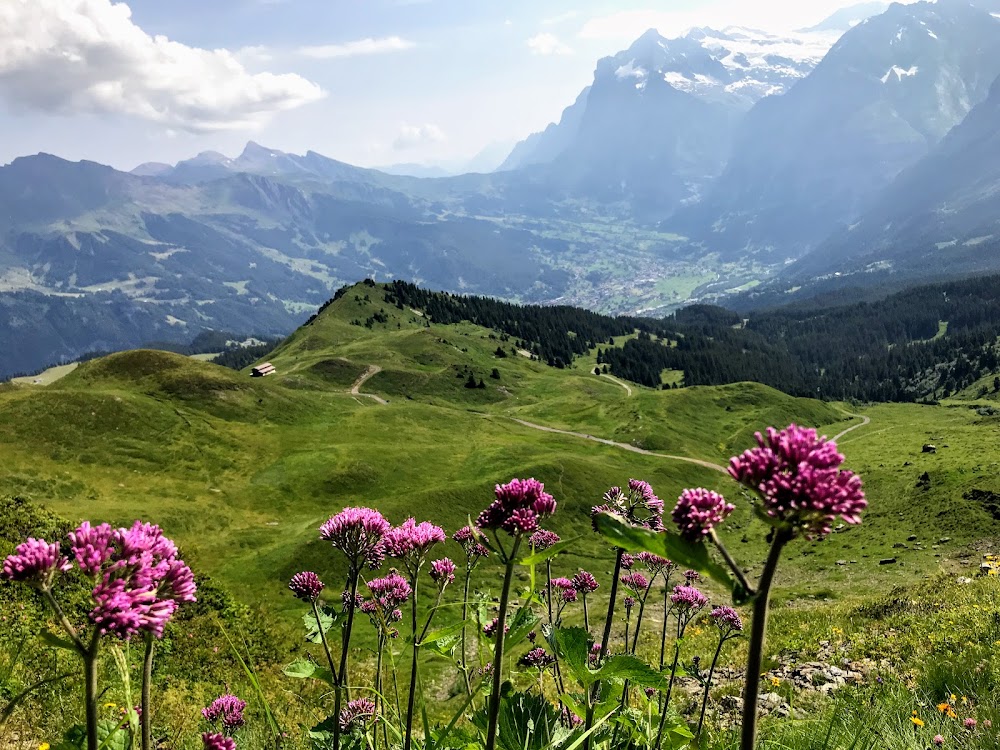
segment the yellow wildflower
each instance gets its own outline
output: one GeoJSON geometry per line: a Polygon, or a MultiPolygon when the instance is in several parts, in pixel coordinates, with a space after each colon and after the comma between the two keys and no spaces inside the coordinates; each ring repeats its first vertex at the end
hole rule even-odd
{"type": "Polygon", "coordinates": [[[771,676],[770,678],[770,682],[772,686],[773,687],[777,687],[781,685],[781,680],[775,676],[771,676]]]}
{"type": "Polygon", "coordinates": [[[103,704],[104,709],[105,708],[116,708],[116,704],[113,702],[110,702],[103,704]]]}
{"type": "Polygon", "coordinates": [[[39,745],[38,750],[50,750],[50,744],[46,742],[44,742],[39,745]]]}
{"type": "Polygon", "coordinates": [[[917,728],[922,727],[925,725],[924,721],[920,719],[916,711],[914,710],[910,718],[910,720],[917,728]]]}

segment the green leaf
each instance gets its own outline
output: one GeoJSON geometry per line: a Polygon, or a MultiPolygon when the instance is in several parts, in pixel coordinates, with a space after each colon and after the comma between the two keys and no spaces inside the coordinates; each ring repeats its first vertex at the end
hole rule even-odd
{"type": "Polygon", "coordinates": [[[421,647],[430,645],[442,640],[448,639],[453,637],[461,632],[466,623],[464,620],[432,631],[420,642],[421,647]]]}
{"type": "Polygon", "coordinates": [[[590,687],[597,678],[589,667],[589,657],[591,638],[589,633],[580,626],[570,628],[556,628],[549,636],[550,644],[560,659],[560,663],[566,667],[573,676],[585,689],[590,687]]]}
{"type": "Polygon", "coordinates": [[[283,674],[288,677],[296,679],[307,679],[311,678],[320,680],[334,687],[335,683],[333,676],[329,669],[321,666],[307,659],[299,659],[286,666],[283,670],[283,674]]]}
{"type": "Polygon", "coordinates": [[[312,610],[305,613],[302,618],[306,629],[306,641],[317,644],[322,642],[321,634],[324,635],[329,632],[332,628],[340,624],[343,619],[340,613],[328,608],[320,609],[319,624],[312,610]]]}
{"type": "Polygon", "coordinates": [[[123,729],[118,722],[107,720],[103,720],[98,723],[97,733],[98,735],[98,750],[129,750],[131,743],[131,739],[130,734],[123,729]]]}
{"type": "Polygon", "coordinates": [[[631,552],[640,552],[647,551],[670,559],[678,566],[690,568],[706,575],[734,592],[734,598],[743,588],[736,583],[724,566],[712,559],[705,544],[689,542],[677,535],[666,532],[657,533],[650,530],[634,526],[618,516],[607,514],[599,514],[595,520],[598,531],[613,545],[631,552]]]}
{"type": "Polygon", "coordinates": [[[537,565],[546,561],[575,544],[583,537],[578,537],[568,540],[562,541],[544,550],[519,560],[519,564],[523,566],[537,565]]]}
{"type": "Polygon", "coordinates": [[[512,648],[525,640],[529,632],[537,627],[539,621],[538,617],[531,608],[527,606],[523,606],[517,612],[511,624],[510,629],[505,638],[505,649],[512,648]]]}
{"type": "Polygon", "coordinates": [[[68,640],[62,638],[56,635],[47,629],[42,629],[39,634],[40,639],[49,646],[60,649],[71,651],[77,651],[75,644],[68,640]]]}
{"type": "Polygon", "coordinates": [[[658,689],[666,689],[668,681],[664,675],[636,657],[629,655],[617,655],[609,658],[595,674],[601,679],[618,680],[622,681],[627,680],[636,685],[643,687],[650,687],[658,689]]]}

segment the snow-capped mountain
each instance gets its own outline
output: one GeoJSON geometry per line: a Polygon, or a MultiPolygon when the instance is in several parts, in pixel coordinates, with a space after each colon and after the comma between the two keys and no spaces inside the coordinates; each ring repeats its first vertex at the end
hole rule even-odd
{"type": "Polygon", "coordinates": [[[651,28],[626,50],[598,62],[594,80],[564,112],[560,122],[530,136],[516,146],[501,167],[501,171],[551,162],[571,148],[585,119],[594,117],[594,90],[614,88],[629,92],[634,100],[664,92],[665,87],[690,95],[704,103],[718,105],[734,113],[743,113],[762,97],[784,93],[789,87],[809,74],[837,39],[829,34],[806,34],[779,36],[760,31],[731,27],[720,31],[707,28],[697,28],[678,38],[668,40],[651,28]]]}
{"type": "Polygon", "coordinates": [[[810,75],[782,96],[759,100],[742,123],[729,162],[703,202],[686,210],[673,229],[696,236],[714,249],[740,256],[759,251],[778,258],[801,256],[839,227],[852,223],[902,170],[920,160],[985,97],[1000,71],[1000,19],[965,0],[892,4],[886,12],[856,25],[839,40],[810,75]]]}

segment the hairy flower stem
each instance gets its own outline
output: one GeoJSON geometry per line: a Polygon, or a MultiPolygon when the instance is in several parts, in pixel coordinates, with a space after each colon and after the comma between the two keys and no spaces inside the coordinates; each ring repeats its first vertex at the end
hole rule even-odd
{"type": "Polygon", "coordinates": [[[665,584],[663,599],[663,620],[661,634],[661,646],[659,660],[659,671],[662,672],[665,665],[665,648],[667,637],[667,633],[669,618],[669,611],[670,607],[669,602],[669,578],[665,584]]]}
{"type": "Polygon", "coordinates": [[[587,599],[587,595],[583,593],[582,597],[583,609],[585,625],[585,628],[588,634],[590,633],[589,614],[587,599]]]}
{"type": "Polygon", "coordinates": [[[325,632],[322,625],[321,615],[317,601],[313,601],[312,604],[313,611],[321,641],[331,672],[332,678],[335,684],[338,683],[338,674],[325,632]]]}
{"type": "MultiPolygon", "coordinates": [[[[604,626],[598,662],[602,662],[607,655],[614,615],[621,569],[622,556],[625,550],[618,547],[612,579],[608,610],[604,626]]],[[[591,729],[594,722],[596,704],[600,697],[601,681],[597,680],[591,690],[589,696],[584,732],[587,733],[584,743],[584,750],[590,750],[591,729]]]]}
{"type": "Polygon", "coordinates": [[[350,643],[353,626],[357,591],[360,571],[353,568],[350,572],[349,597],[347,605],[348,613],[342,639],[342,649],[339,670],[334,674],[336,686],[335,693],[333,750],[340,750],[340,723],[339,718],[345,692],[348,688],[348,660],[350,643]]]}
{"type": "Polygon", "coordinates": [[[660,749],[662,745],[663,730],[676,675],[681,645],[681,639],[683,635],[683,628],[680,614],[678,620],[673,661],[671,668],[671,673],[667,691],[663,701],[655,745],[656,750],[660,749]]]}
{"type": "Polygon", "coordinates": [[[744,750],[755,750],[760,679],[765,641],[770,591],[782,549],[793,536],[793,532],[788,529],[775,529],[769,554],[760,578],[756,599],[754,599],[748,659],[746,672],[740,748],[744,750]]]}
{"type": "Polygon", "coordinates": [[[709,538],[748,595],[754,595],[755,589],[742,570],[723,544],[714,529],[709,532],[709,538]]]}
{"type": "Polygon", "coordinates": [[[521,534],[515,536],[513,547],[509,555],[505,556],[505,572],[503,586],[499,606],[496,637],[493,660],[493,676],[488,715],[488,723],[485,750],[495,750],[496,744],[501,697],[500,693],[502,684],[502,669],[505,643],[506,617],[513,574],[517,552],[521,542],[521,534]]]}
{"type": "Polygon", "coordinates": [[[407,704],[407,713],[404,746],[404,750],[411,750],[413,715],[415,704],[419,649],[417,602],[418,590],[418,576],[413,574],[411,582],[412,592],[411,605],[412,651],[409,690],[407,704]]]}
{"type": "Polygon", "coordinates": [[[151,731],[151,702],[150,698],[152,674],[152,668],[155,640],[152,633],[145,633],[145,649],[144,653],[140,703],[141,711],[140,718],[142,750],[151,750],[152,746],[151,731]]]}
{"type": "Polygon", "coordinates": [[[98,750],[98,706],[97,675],[99,640],[99,632],[95,629],[89,645],[85,644],[65,614],[48,586],[44,585],[39,590],[52,610],[64,631],[66,632],[83,662],[85,683],[85,707],[87,738],[87,750],[98,750]]]}
{"type": "Polygon", "coordinates": [[[470,671],[468,666],[467,643],[467,622],[469,614],[469,599],[472,568],[467,565],[463,592],[462,611],[461,650],[460,668],[462,673],[467,696],[472,697],[472,689],[470,675],[470,671]]]}
{"type": "Polygon", "coordinates": [[[697,729],[695,734],[696,738],[700,736],[702,730],[708,702],[711,684],[713,679],[718,660],[720,656],[722,648],[726,641],[725,635],[722,635],[712,660],[704,691],[703,700],[703,704],[701,710],[697,729]]]}
{"type": "Polygon", "coordinates": [[[547,592],[547,607],[549,624],[554,626],[553,611],[553,603],[552,605],[553,594],[551,580],[552,582],[552,577],[551,558],[546,560],[547,592]]]}
{"type": "MultiPolygon", "coordinates": [[[[382,694],[383,690],[383,682],[382,678],[383,668],[383,659],[386,637],[380,628],[377,641],[377,651],[374,698],[375,708],[374,716],[379,717],[379,708],[384,711],[382,694]]],[[[378,727],[376,725],[373,735],[373,750],[377,750],[379,735],[378,727]]],[[[389,748],[385,719],[380,722],[382,725],[382,730],[385,741],[385,746],[389,748]]]]}

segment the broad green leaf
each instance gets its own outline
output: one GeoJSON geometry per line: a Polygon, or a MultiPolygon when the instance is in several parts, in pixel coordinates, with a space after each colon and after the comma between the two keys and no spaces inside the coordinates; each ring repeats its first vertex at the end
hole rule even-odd
{"type": "Polygon", "coordinates": [[[286,676],[297,679],[307,679],[311,678],[320,680],[332,686],[336,686],[331,671],[307,659],[300,659],[283,668],[283,672],[286,676]]]}
{"type": "Polygon", "coordinates": [[[302,618],[306,629],[306,641],[313,643],[322,643],[321,633],[326,634],[343,619],[340,614],[328,608],[324,608],[320,610],[319,623],[312,610],[305,613],[302,618]]]}
{"type": "Polygon", "coordinates": [[[74,643],[66,639],[59,637],[47,629],[41,629],[39,636],[43,642],[52,647],[72,651],[76,651],[77,649],[74,643]]]}
{"type": "Polygon", "coordinates": [[[575,544],[581,538],[579,536],[569,540],[562,541],[544,550],[531,555],[520,560],[519,564],[523,566],[537,565],[546,561],[575,544]]]}
{"type": "Polygon", "coordinates": [[[460,633],[466,622],[462,621],[432,631],[419,643],[423,647],[434,643],[440,640],[448,639],[460,633]]]}
{"type": "Polygon", "coordinates": [[[518,610],[511,624],[510,629],[505,638],[505,650],[512,648],[526,639],[529,632],[537,627],[539,619],[532,609],[528,606],[523,606],[518,610]]]}
{"type": "Polygon", "coordinates": [[[630,655],[617,655],[609,658],[595,674],[602,679],[618,680],[622,681],[627,680],[636,685],[643,687],[650,687],[658,689],[666,689],[668,680],[666,676],[651,667],[640,659],[630,655]]]}
{"type": "Polygon", "coordinates": [[[118,722],[107,720],[99,721],[97,730],[98,738],[98,746],[99,750],[129,750],[131,743],[131,737],[129,733],[123,729],[118,722]]]}
{"type": "Polygon", "coordinates": [[[560,664],[566,667],[573,676],[585,689],[590,687],[597,678],[589,667],[589,658],[591,638],[588,632],[579,626],[570,628],[557,628],[548,635],[552,647],[560,659],[560,664]]]}
{"type": "Polygon", "coordinates": [[[613,545],[631,552],[640,552],[647,551],[668,558],[679,566],[693,569],[710,577],[734,592],[734,598],[742,598],[742,587],[737,584],[724,566],[712,559],[705,544],[686,541],[679,536],[668,532],[657,533],[650,530],[634,526],[618,516],[607,514],[599,514],[595,520],[598,531],[613,545]]]}

